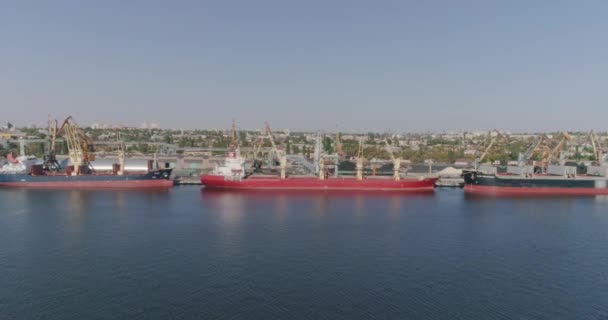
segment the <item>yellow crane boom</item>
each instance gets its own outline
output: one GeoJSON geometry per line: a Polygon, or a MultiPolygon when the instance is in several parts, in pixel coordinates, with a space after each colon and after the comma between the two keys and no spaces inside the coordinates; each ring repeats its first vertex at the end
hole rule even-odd
{"type": "Polygon", "coordinates": [[[601,152],[598,147],[599,147],[599,143],[595,142],[598,141],[596,136],[594,130],[591,130],[589,136],[592,144],[593,152],[594,157],[596,162],[601,162],[601,152]]]}
{"type": "Polygon", "coordinates": [[[551,163],[551,161],[563,148],[566,142],[569,142],[571,139],[570,135],[566,132],[561,132],[561,136],[562,136],[558,144],[551,150],[547,156],[544,161],[544,166],[546,166],[551,163]]]}
{"type": "Polygon", "coordinates": [[[495,143],[499,137],[503,137],[503,135],[496,129],[495,129],[489,133],[496,132],[497,134],[491,140],[480,157],[477,161],[479,163],[480,163],[484,160],[487,155],[489,151],[495,143]]]}
{"type": "Polygon", "coordinates": [[[268,123],[269,122],[265,122],[265,132],[267,137],[271,143],[272,148],[278,158],[282,158],[280,157],[284,155],[284,152],[281,151],[283,150],[279,150],[276,145],[274,140],[272,131],[268,123]]]}
{"type": "Polygon", "coordinates": [[[342,156],[343,155],[343,151],[341,137],[341,133],[339,132],[337,132],[336,136],[335,147],[335,151],[338,156],[342,156]]]}
{"type": "Polygon", "coordinates": [[[89,148],[92,144],[91,140],[75,122],[71,116],[68,116],[64,121],[58,132],[63,134],[67,144],[70,161],[77,169],[82,165],[90,165],[90,161],[94,160],[94,156],[89,153],[89,148]]]}
{"type": "Polygon", "coordinates": [[[271,143],[273,150],[277,157],[279,161],[280,167],[280,178],[285,180],[286,176],[286,171],[287,161],[285,152],[283,150],[279,150],[276,145],[273,136],[272,131],[268,123],[266,121],[265,123],[265,127],[267,136],[271,143]]]}

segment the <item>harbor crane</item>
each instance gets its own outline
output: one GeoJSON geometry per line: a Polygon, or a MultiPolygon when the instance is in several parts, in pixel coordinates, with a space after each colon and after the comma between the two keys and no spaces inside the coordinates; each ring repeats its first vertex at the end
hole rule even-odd
{"type": "Polygon", "coordinates": [[[475,167],[477,167],[477,164],[482,162],[485,158],[490,150],[499,138],[505,139],[505,137],[496,129],[493,130],[489,132],[489,137],[494,131],[496,134],[491,140],[489,144],[487,145],[482,154],[476,161],[475,167]]]}
{"type": "Polygon", "coordinates": [[[603,150],[602,150],[600,142],[595,133],[592,129],[589,134],[589,138],[591,142],[592,145],[594,158],[595,158],[594,163],[598,165],[602,165],[604,161],[603,156],[603,150]]]}
{"type": "Polygon", "coordinates": [[[51,116],[49,113],[48,120],[48,131],[49,147],[48,154],[44,157],[44,161],[43,166],[45,170],[53,172],[57,172],[62,169],[60,163],[56,159],[56,141],[58,130],[58,124],[57,120],[51,118],[51,116]]]}
{"type": "Polygon", "coordinates": [[[518,161],[520,166],[526,165],[530,160],[536,151],[547,141],[547,137],[545,134],[541,134],[539,137],[530,144],[526,150],[520,157],[519,161],[518,161]]]}
{"type": "Polygon", "coordinates": [[[60,128],[57,132],[63,134],[65,140],[67,144],[68,152],[70,160],[75,169],[76,174],[80,173],[82,167],[85,166],[90,169],[93,170],[91,163],[95,159],[94,155],[89,153],[89,147],[92,145],[92,141],[85,133],[75,122],[71,116],[68,116],[64,121],[60,128]]]}
{"type": "Polygon", "coordinates": [[[254,158],[254,164],[255,170],[260,170],[262,162],[258,157],[262,152],[262,146],[265,139],[267,139],[271,142],[272,151],[278,160],[280,168],[280,175],[283,180],[286,176],[286,171],[287,159],[285,151],[278,148],[275,142],[272,131],[268,123],[269,122],[265,122],[265,127],[263,133],[259,135],[256,141],[253,152],[254,158]]]}
{"type": "Polygon", "coordinates": [[[566,143],[567,142],[571,141],[571,139],[570,135],[566,132],[561,132],[561,139],[553,149],[551,149],[547,156],[543,159],[543,168],[546,168],[551,162],[559,153],[563,148],[566,143]]]}

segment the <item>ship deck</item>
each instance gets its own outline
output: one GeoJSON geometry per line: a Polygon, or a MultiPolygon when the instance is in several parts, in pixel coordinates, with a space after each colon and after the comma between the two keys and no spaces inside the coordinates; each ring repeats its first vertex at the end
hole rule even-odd
{"type": "Polygon", "coordinates": [[[501,174],[497,174],[496,177],[497,179],[508,180],[520,180],[524,179],[529,180],[587,180],[591,181],[604,180],[608,180],[608,177],[597,176],[583,175],[578,175],[569,178],[565,176],[552,175],[540,174],[527,177],[520,175],[501,174]]]}

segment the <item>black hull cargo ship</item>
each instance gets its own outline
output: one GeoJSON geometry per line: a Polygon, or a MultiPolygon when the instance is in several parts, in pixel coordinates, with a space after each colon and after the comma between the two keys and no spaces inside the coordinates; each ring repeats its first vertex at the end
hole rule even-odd
{"type": "Polygon", "coordinates": [[[588,168],[586,174],[577,174],[576,167],[556,166],[550,167],[547,174],[536,174],[531,170],[529,174],[525,170],[517,174],[506,173],[502,174],[483,172],[471,170],[463,172],[464,184],[464,189],[466,193],[505,195],[608,195],[608,167],[602,166],[588,168]]]}

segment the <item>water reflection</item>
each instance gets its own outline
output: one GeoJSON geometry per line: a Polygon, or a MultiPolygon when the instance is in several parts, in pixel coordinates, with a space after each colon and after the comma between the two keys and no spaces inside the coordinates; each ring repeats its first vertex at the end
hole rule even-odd
{"type": "Polygon", "coordinates": [[[604,203],[608,204],[608,195],[599,195],[595,197],[595,202],[600,203],[604,203]]]}
{"type": "Polygon", "coordinates": [[[276,212],[282,215],[286,213],[288,209],[289,205],[289,197],[285,194],[279,194],[276,198],[276,212]]]}
{"type": "Polygon", "coordinates": [[[353,203],[353,211],[354,215],[357,219],[361,219],[365,214],[365,200],[363,196],[358,194],[353,197],[355,197],[353,203]]]}
{"type": "Polygon", "coordinates": [[[78,217],[85,212],[85,207],[87,203],[87,191],[72,190],[67,192],[68,201],[67,201],[70,211],[74,217],[78,217]]]}
{"type": "Polygon", "coordinates": [[[124,209],[127,205],[128,197],[129,194],[125,192],[114,192],[116,193],[112,193],[112,197],[114,206],[120,209],[124,209]]]}
{"type": "Polygon", "coordinates": [[[401,202],[402,198],[398,196],[394,195],[393,194],[390,198],[389,203],[390,203],[389,210],[389,217],[394,218],[398,217],[401,211],[401,202]]]}
{"type": "Polygon", "coordinates": [[[517,201],[518,200],[525,200],[548,199],[558,199],[562,200],[575,201],[578,199],[591,199],[595,197],[604,197],[606,196],[588,195],[569,195],[537,194],[482,194],[464,192],[465,199],[474,201],[481,200],[505,199],[517,201]]]}
{"type": "Polygon", "coordinates": [[[208,207],[213,209],[209,212],[217,216],[218,220],[217,226],[218,228],[218,238],[221,244],[222,252],[229,256],[237,255],[240,251],[244,216],[246,209],[244,203],[243,195],[237,193],[223,192],[211,192],[207,191],[201,193],[202,198],[205,202],[201,208],[208,207]]]}
{"type": "Polygon", "coordinates": [[[255,203],[262,203],[272,205],[276,216],[282,218],[295,206],[300,205],[307,202],[315,219],[319,220],[324,216],[331,213],[332,203],[346,202],[351,208],[351,213],[358,218],[364,217],[370,211],[376,212],[370,207],[379,208],[373,204],[380,202],[385,204],[388,212],[392,216],[397,216],[401,213],[403,201],[411,201],[433,197],[434,193],[417,193],[413,194],[397,192],[380,192],[360,191],[356,192],[334,191],[297,191],[287,190],[283,191],[255,190],[216,190],[203,188],[200,193],[202,200],[209,203],[223,213],[233,215],[235,210],[246,210],[242,206],[242,202],[246,200],[251,206],[255,203]]]}
{"type": "Polygon", "coordinates": [[[321,193],[317,193],[319,194],[309,195],[309,197],[313,197],[313,206],[314,212],[318,217],[322,217],[328,213],[328,203],[329,203],[327,194],[321,193]]]}

